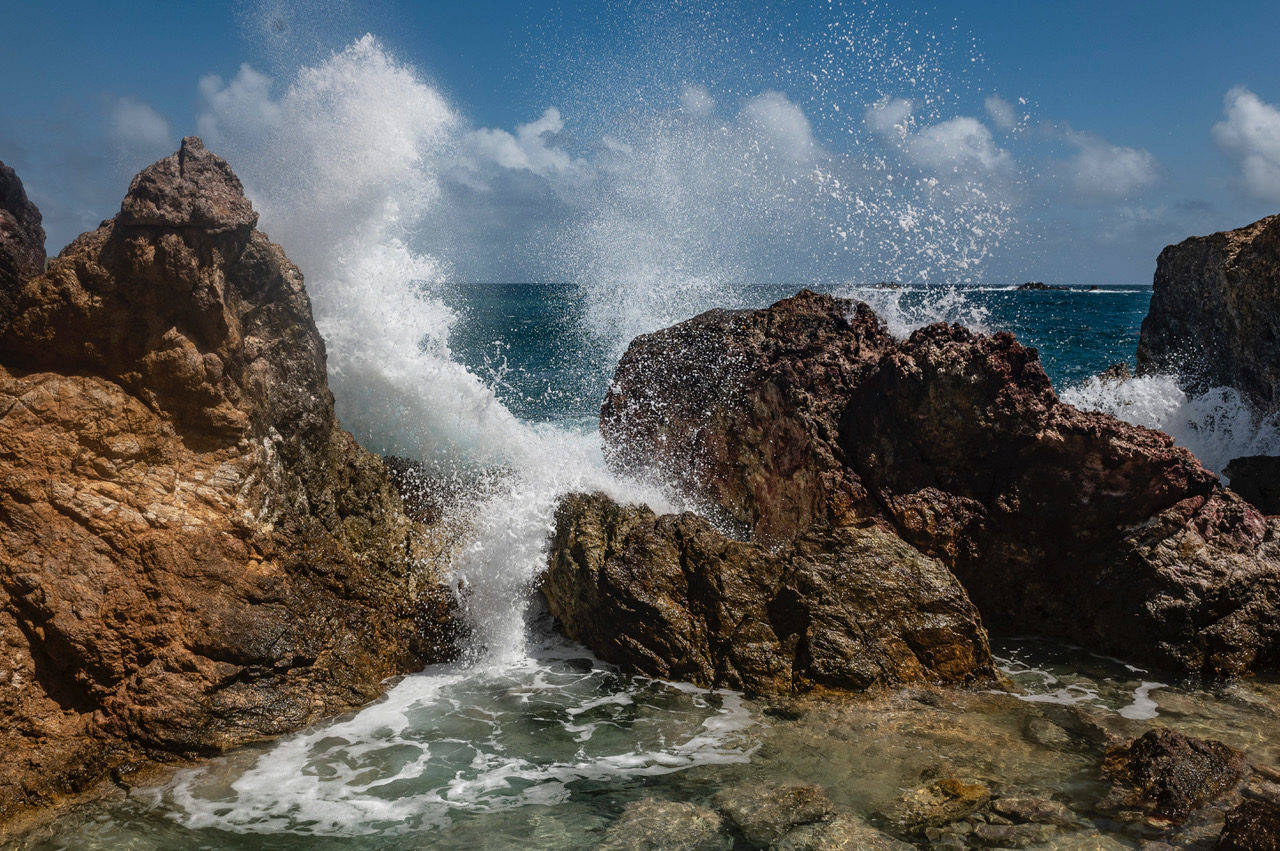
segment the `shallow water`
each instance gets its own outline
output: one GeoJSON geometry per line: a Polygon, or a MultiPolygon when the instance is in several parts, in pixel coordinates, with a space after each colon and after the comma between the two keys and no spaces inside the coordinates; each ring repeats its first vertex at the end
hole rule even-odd
{"type": "Polygon", "coordinates": [[[1262,764],[1280,764],[1280,683],[1249,680],[1213,693],[1164,684],[1146,672],[1118,661],[1032,638],[999,641],[995,650],[1012,686],[1006,691],[953,691],[920,687],[863,698],[748,701],[738,695],[621,676],[572,648],[550,641],[533,658],[500,668],[429,671],[403,679],[384,699],[353,716],[181,772],[159,788],[140,788],[97,803],[80,805],[16,843],[16,847],[118,848],[327,848],[589,848],[597,844],[626,804],[646,797],[705,804],[718,790],[744,782],[807,783],[821,787],[839,809],[874,820],[903,793],[941,775],[985,784],[996,793],[1054,797],[1080,814],[1079,825],[1056,839],[1068,848],[1107,840],[1127,848],[1136,838],[1090,811],[1104,790],[1097,774],[1106,737],[1130,737],[1154,723],[1228,742],[1262,764]]]}

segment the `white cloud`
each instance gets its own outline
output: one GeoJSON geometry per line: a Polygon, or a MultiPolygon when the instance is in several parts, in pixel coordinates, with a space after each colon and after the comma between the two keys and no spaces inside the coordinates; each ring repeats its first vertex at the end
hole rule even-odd
{"type": "Polygon", "coordinates": [[[149,105],[131,97],[122,97],[115,102],[110,117],[110,134],[115,141],[131,147],[146,150],[164,149],[173,143],[173,134],[169,122],[149,105]]]}
{"type": "Polygon", "coordinates": [[[759,134],[759,138],[794,162],[805,162],[811,160],[817,151],[817,144],[813,136],[811,124],[801,108],[778,91],[765,91],[746,102],[740,112],[745,126],[759,134]]]}
{"type": "Polygon", "coordinates": [[[462,147],[470,156],[469,168],[480,171],[485,163],[495,164],[502,169],[524,171],[543,177],[571,172],[581,167],[579,162],[565,150],[554,145],[554,139],[564,130],[564,122],[558,109],[553,106],[547,108],[537,120],[517,126],[514,134],[500,129],[481,128],[468,133],[462,147]]]}
{"type": "Polygon", "coordinates": [[[955,174],[1002,173],[1009,171],[1013,164],[1011,155],[997,146],[988,128],[973,117],[961,116],[924,128],[908,140],[906,149],[910,158],[919,165],[939,174],[951,173],[955,174]]]}
{"type": "Polygon", "coordinates": [[[1143,149],[1115,145],[1094,134],[1067,130],[1065,134],[1066,141],[1076,148],[1076,153],[1066,161],[1067,175],[1071,188],[1079,197],[1087,199],[1113,199],[1127,197],[1153,186],[1159,179],[1158,161],[1151,153],[1143,149]]]}
{"type": "Polygon", "coordinates": [[[865,123],[876,134],[900,147],[907,160],[937,177],[955,177],[970,178],[985,175],[1005,175],[1011,172],[1014,164],[1011,155],[997,145],[989,129],[974,117],[960,116],[914,130],[913,102],[904,98],[886,99],[869,106],[865,115],[865,123]]]}
{"type": "Polygon", "coordinates": [[[905,138],[910,131],[910,124],[913,107],[912,101],[902,98],[889,99],[885,98],[868,107],[865,116],[865,120],[869,128],[877,134],[889,138],[905,138]]]}
{"type": "Polygon", "coordinates": [[[987,114],[998,129],[1006,131],[1012,130],[1017,126],[1019,119],[1012,104],[998,96],[993,95],[986,98],[984,104],[987,114]]]}
{"type": "Polygon", "coordinates": [[[715,101],[704,85],[685,85],[680,97],[681,106],[691,114],[699,117],[709,115],[715,107],[715,101]]]}
{"type": "Polygon", "coordinates": [[[1280,110],[1264,101],[1244,86],[1236,86],[1225,95],[1224,120],[1213,127],[1213,135],[1217,144],[1237,161],[1247,190],[1254,196],[1267,201],[1280,201],[1280,110]]]}

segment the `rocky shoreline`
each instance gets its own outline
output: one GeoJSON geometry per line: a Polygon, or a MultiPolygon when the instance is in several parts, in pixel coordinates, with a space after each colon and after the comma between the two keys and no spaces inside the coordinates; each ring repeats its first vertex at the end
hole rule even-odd
{"type": "Polygon", "coordinates": [[[377,698],[386,679],[452,656],[457,626],[453,594],[442,581],[443,559],[431,528],[407,517],[382,461],[359,447],[334,416],[323,351],[300,273],[256,226],[257,216],[228,165],[191,136],[180,150],[137,175],[116,217],[76,240],[45,267],[40,219],[11,170],[2,169],[4,214],[0,237],[0,595],[0,634],[5,660],[0,676],[0,820],[156,764],[205,756],[301,727],[377,698]]]}

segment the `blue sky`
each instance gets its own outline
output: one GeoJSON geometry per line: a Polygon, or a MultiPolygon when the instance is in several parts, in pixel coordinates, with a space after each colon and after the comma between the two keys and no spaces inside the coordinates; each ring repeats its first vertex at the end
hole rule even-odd
{"type": "Polygon", "coordinates": [[[1275,3],[965,2],[906,5],[870,2],[765,4],[511,3],[489,0],[469,3],[0,3],[10,36],[0,62],[8,92],[0,104],[0,158],[17,168],[46,214],[52,250],[114,211],[130,175],[200,127],[209,128],[255,192],[265,192],[277,163],[256,162],[263,123],[245,111],[275,113],[302,68],[317,68],[370,32],[379,52],[440,98],[450,118],[420,139],[433,189],[418,196],[426,211],[404,227],[405,238],[434,255],[458,278],[520,280],[628,273],[656,262],[757,279],[807,278],[819,282],[867,277],[1128,282],[1149,280],[1159,248],[1188,235],[1236,226],[1280,210],[1280,50],[1275,3]],[[263,80],[255,104],[244,103],[233,81],[263,80]],[[633,246],[628,257],[614,257],[593,241],[633,246]]]}

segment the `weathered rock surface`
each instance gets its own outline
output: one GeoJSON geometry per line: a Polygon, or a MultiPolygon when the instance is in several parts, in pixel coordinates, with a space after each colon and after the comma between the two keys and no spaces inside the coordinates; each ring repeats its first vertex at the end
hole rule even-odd
{"type": "Polygon", "coordinates": [[[722,831],[722,818],[714,810],[689,803],[648,799],[630,804],[610,827],[599,847],[600,851],[726,851],[733,846],[732,839],[722,831]]]}
{"type": "Polygon", "coordinates": [[[1229,483],[1230,488],[1263,513],[1269,515],[1280,515],[1280,457],[1259,455],[1235,458],[1230,461],[1224,471],[1229,483]]]}
{"type": "Polygon", "coordinates": [[[1158,258],[1151,305],[1142,325],[1138,349],[1139,371],[1177,373],[1192,392],[1215,386],[1235,387],[1262,410],[1275,410],[1280,403],[1280,216],[1271,216],[1239,229],[1190,239],[1165,248],[1158,258]]]}
{"type": "Polygon", "coordinates": [[[1166,435],[1101,414],[1082,412],[1058,401],[1035,353],[1008,334],[980,335],[954,325],[933,325],[896,342],[866,305],[805,292],[762,311],[712,311],[635,341],[622,359],[602,411],[601,426],[612,462],[630,470],[658,469],[687,494],[756,543],[774,545],[795,540],[809,529],[880,524],[955,572],[991,628],[1061,637],[1091,648],[1210,676],[1234,675],[1276,663],[1280,654],[1280,547],[1276,528],[1166,435]]]}
{"type": "Polygon", "coordinates": [[[1114,749],[1108,753],[1103,765],[1103,774],[1113,784],[1099,808],[1105,812],[1135,811],[1175,825],[1181,823],[1194,811],[1234,790],[1249,772],[1249,765],[1241,753],[1220,742],[1189,737],[1167,729],[1157,729],[1147,733],[1125,746],[1114,749]]]}
{"type": "Polygon", "coordinates": [[[432,567],[432,537],[406,517],[382,462],[359,447],[335,420],[324,355],[300,273],[254,224],[256,216],[227,165],[193,139],[136,178],[119,216],[73,242],[43,273],[10,282],[4,293],[13,311],[0,326],[0,654],[0,817],[83,788],[110,772],[129,770],[143,761],[208,754],[296,728],[377,697],[385,678],[413,670],[452,652],[453,599],[432,567]]]}
{"type": "Polygon", "coordinates": [[[658,516],[647,508],[619,505],[602,494],[572,495],[562,501],[543,590],[551,611],[569,635],[625,669],[664,678],[762,693],[814,687],[858,689],[926,680],[965,684],[996,677],[985,632],[963,589],[939,562],[924,556],[883,528],[816,527],[775,549],[728,538],[694,513],[658,516]]]}
{"type": "Polygon", "coordinates": [[[1217,846],[1220,851],[1280,851],[1280,802],[1260,799],[1246,799],[1228,814],[1217,846]]]}
{"type": "Polygon", "coordinates": [[[23,184],[12,168],[0,161],[0,326],[7,322],[12,308],[11,298],[20,281],[43,271],[45,263],[45,236],[40,212],[28,198],[23,184]]]}

